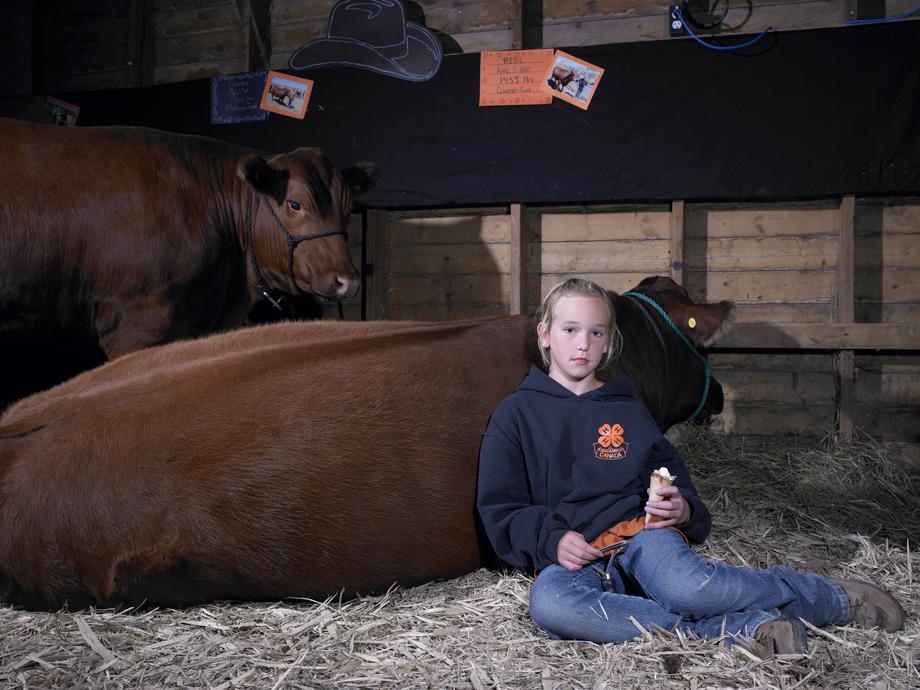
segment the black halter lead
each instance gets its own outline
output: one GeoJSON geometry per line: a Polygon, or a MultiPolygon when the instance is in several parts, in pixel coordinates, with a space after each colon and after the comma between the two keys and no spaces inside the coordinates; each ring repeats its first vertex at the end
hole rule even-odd
{"type": "MultiPolygon", "coordinates": [[[[288,245],[288,265],[291,287],[290,294],[307,294],[297,284],[294,272],[294,252],[299,244],[304,241],[334,235],[341,235],[347,240],[347,234],[341,230],[330,230],[320,231],[293,236],[287,230],[269,204],[268,209],[275,224],[285,237],[288,245]]],[[[253,269],[254,277],[253,287],[269,300],[276,309],[281,310],[280,302],[272,298],[269,293],[269,288],[264,280],[254,251],[253,234],[253,194],[250,189],[247,196],[247,252],[253,269]]]]}

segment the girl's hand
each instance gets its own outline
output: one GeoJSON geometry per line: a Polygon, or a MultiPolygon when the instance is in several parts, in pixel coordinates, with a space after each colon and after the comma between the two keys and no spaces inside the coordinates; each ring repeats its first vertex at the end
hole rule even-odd
{"type": "Polygon", "coordinates": [[[657,529],[685,523],[689,520],[691,513],[690,506],[680,493],[679,488],[675,486],[666,486],[658,489],[657,493],[662,499],[647,502],[645,508],[647,513],[661,518],[661,520],[647,523],[644,529],[657,529]]]}
{"type": "Polygon", "coordinates": [[[567,531],[560,540],[557,547],[557,562],[567,570],[574,571],[602,557],[603,553],[586,542],[582,534],[574,531],[567,531]]]}

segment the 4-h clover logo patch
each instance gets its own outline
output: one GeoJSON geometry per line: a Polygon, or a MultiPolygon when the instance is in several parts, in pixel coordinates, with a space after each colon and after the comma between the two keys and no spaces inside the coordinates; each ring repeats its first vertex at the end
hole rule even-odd
{"type": "Polygon", "coordinates": [[[600,436],[597,441],[593,445],[594,453],[597,458],[604,460],[621,460],[625,458],[627,454],[629,444],[624,441],[624,428],[618,423],[613,424],[605,423],[597,430],[600,436]]]}

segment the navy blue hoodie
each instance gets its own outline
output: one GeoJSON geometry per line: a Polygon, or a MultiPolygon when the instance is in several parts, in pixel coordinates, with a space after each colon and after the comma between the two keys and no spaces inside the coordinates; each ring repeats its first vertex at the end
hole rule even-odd
{"type": "Polygon", "coordinates": [[[477,505],[488,536],[499,557],[513,566],[541,569],[555,562],[558,542],[569,529],[581,533],[589,542],[615,523],[643,515],[651,472],[664,465],[677,478],[675,482],[693,511],[689,522],[678,527],[692,542],[703,542],[711,528],[711,515],[697,494],[681,456],[663,436],[645,408],[635,400],[629,378],[621,374],[594,390],[578,396],[534,367],[514,393],[495,407],[481,444],[477,505]]]}

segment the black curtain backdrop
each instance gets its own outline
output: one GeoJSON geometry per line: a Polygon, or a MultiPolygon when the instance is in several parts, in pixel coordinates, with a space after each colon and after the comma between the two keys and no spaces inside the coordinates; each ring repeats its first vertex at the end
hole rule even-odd
{"type": "Polygon", "coordinates": [[[297,73],[316,81],[304,121],[273,114],[266,122],[231,125],[210,124],[210,83],[207,79],[162,86],[59,95],[81,106],[79,125],[140,125],[209,136],[276,153],[305,145],[321,147],[340,168],[365,158],[378,163],[384,173],[380,184],[362,200],[367,207],[398,208],[522,202],[526,203],[797,198],[845,194],[907,194],[920,192],[920,21],[772,33],[754,46],[738,52],[715,52],[686,39],[564,49],[606,70],[587,112],[558,100],[549,106],[478,107],[479,54],[446,56],[435,79],[415,84],[352,68],[318,69],[297,73]]]}

